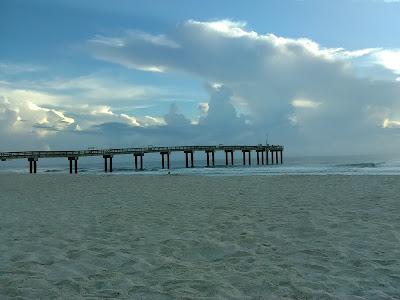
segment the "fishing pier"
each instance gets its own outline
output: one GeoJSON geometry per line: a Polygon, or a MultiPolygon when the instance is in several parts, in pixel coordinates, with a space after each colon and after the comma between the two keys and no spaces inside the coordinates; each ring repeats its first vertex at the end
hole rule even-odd
{"type": "Polygon", "coordinates": [[[133,155],[135,170],[143,170],[144,160],[144,155],[148,153],[160,153],[161,157],[161,169],[170,168],[170,154],[173,152],[179,152],[185,154],[186,168],[194,168],[194,152],[204,152],[207,157],[207,167],[215,166],[215,152],[220,151],[225,153],[225,166],[234,165],[234,151],[242,152],[243,165],[246,165],[246,155],[247,157],[247,165],[251,165],[251,156],[252,152],[256,152],[257,161],[257,165],[270,165],[283,163],[283,153],[284,147],[277,145],[263,145],[259,144],[254,146],[250,145],[239,145],[227,146],[223,145],[213,146],[183,146],[161,147],[151,146],[139,148],[101,149],[96,150],[92,149],[73,151],[35,151],[13,152],[0,152],[0,161],[19,159],[27,159],[29,164],[29,173],[37,173],[38,163],[39,159],[50,158],[66,158],[69,163],[69,169],[70,173],[78,173],[78,160],[80,157],[99,156],[104,159],[104,172],[113,172],[113,157],[117,155],[124,155],[129,154],[133,155]]]}

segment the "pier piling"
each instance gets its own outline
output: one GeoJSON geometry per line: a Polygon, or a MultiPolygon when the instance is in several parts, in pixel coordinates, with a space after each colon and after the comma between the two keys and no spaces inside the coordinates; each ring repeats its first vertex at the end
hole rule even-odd
{"type": "Polygon", "coordinates": [[[108,154],[104,154],[106,155],[103,155],[104,161],[104,169],[107,174],[108,171],[111,172],[113,171],[112,161],[113,155],[108,154]],[[108,169],[107,162],[109,158],[109,167],[108,169]]]}
{"type": "Polygon", "coordinates": [[[143,162],[144,152],[137,152],[133,154],[135,158],[135,169],[138,170],[138,158],[140,158],[140,170],[143,170],[143,162]]]}
{"type": "Polygon", "coordinates": [[[79,157],[68,157],[69,162],[69,166],[70,174],[72,174],[73,172],[73,163],[72,163],[74,160],[74,172],[76,175],[78,172],[77,164],[78,158],[79,157]]]}
{"type": "Polygon", "coordinates": [[[164,156],[166,155],[167,159],[167,169],[170,169],[170,152],[166,151],[167,152],[160,152],[162,159],[162,169],[165,169],[165,160],[164,156]]]}
{"type": "Polygon", "coordinates": [[[249,150],[242,150],[243,156],[243,165],[246,165],[246,151],[248,154],[248,165],[251,165],[251,151],[249,150]]]}
{"type": "Polygon", "coordinates": [[[233,150],[225,150],[225,163],[227,167],[229,164],[228,153],[230,153],[231,161],[231,165],[234,165],[234,163],[233,150]]]}
{"type": "Polygon", "coordinates": [[[29,163],[30,166],[29,167],[31,175],[33,173],[37,173],[37,164],[38,158],[36,157],[29,157],[28,159],[29,163]]]}
{"type": "Polygon", "coordinates": [[[215,157],[214,150],[205,150],[205,152],[207,156],[207,167],[211,166],[210,165],[210,153],[211,155],[211,160],[212,166],[215,166],[215,157]]]}
{"type": "Polygon", "coordinates": [[[189,168],[189,159],[188,157],[190,153],[190,167],[193,168],[194,166],[194,151],[190,150],[185,150],[184,153],[185,153],[186,161],[186,168],[189,168]]]}

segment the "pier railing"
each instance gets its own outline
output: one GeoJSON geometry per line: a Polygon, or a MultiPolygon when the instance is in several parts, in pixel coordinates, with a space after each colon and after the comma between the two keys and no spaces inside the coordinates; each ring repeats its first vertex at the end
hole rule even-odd
{"type": "Polygon", "coordinates": [[[73,156],[79,157],[90,156],[115,155],[124,154],[147,153],[170,152],[199,151],[238,151],[242,150],[251,151],[283,151],[284,146],[272,145],[236,145],[226,146],[222,145],[214,146],[205,145],[201,146],[182,146],[162,147],[156,146],[142,147],[128,148],[106,149],[92,149],[82,150],[60,151],[30,151],[8,152],[0,152],[0,160],[20,159],[33,157],[40,158],[72,157],[73,156]]]}

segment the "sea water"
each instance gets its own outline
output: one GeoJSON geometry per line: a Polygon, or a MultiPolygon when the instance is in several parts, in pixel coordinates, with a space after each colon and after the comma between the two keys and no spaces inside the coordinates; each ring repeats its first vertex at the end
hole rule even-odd
{"type": "MultiPolygon", "coordinates": [[[[230,176],[263,175],[328,175],[332,174],[347,175],[400,175],[400,156],[391,155],[379,156],[368,155],[360,156],[309,156],[305,157],[293,156],[283,157],[283,164],[275,164],[271,164],[271,156],[269,160],[269,165],[261,165],[261,154],[260,158],[260,165],[257,165],[256,153],[252,153],[250,167],[246,156],[246,165],[244,165],[241,151],[236,153],[233,167],[229,162],[229,166],[225,166],[225,158],[224,153],[216,153],[215,167],[206,167],[206,157],[204,153],[196,152],[194,158],[194,168],[186,168],[183,153],[173,153],[170,157],[170,169],[161,169],[161,157],[158,153],[146,154],[143,160],[144,170],[134,170],[134,159],[132,155],[113,156],[113,175],[129,174],[134,175],[160,175],[164,174],[181,175],[230,176]]],[[[69,173],[69,161],[65,158],[43,158],[38,161],[37,173],[69,173]]],[[[78,161],[78,174],[104,174],[104,161],[102,157],[80,157],[78,161]]],[[[10,172],[25,173],[29,172],[29,165],[27,159],[0,162],[0,173],[6,173],[10,172]]],[[[138,157],[138,165],[140,161],[138,157]]]]}

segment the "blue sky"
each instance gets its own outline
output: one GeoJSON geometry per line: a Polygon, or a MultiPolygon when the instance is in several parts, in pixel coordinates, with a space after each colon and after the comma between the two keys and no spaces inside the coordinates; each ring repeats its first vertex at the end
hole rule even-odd
{"type": "Polygon", "coordinates": [[[266,132],[277,143],[288,145],[294,153],[316,148],[314,144],[321,144],[321,152],[336,152],[344,146],[351,146],[354,152],[365,151],[365,145],[372,140],[377,142],[372,151],[384,142],[389,153],[399,146],[397,129],[400,125],[400,111],[398,105],[400,94],[400,2],[379,0],[311,1],[133,1],[38,1],[5,0],[0,3],[0,119],[3,142],[0,151],[21,148],[57,149],[64,147],[82,147],[89,143],[98,147],[147,144],[218,143],[251,143],[264,141],[266,132]]]}

